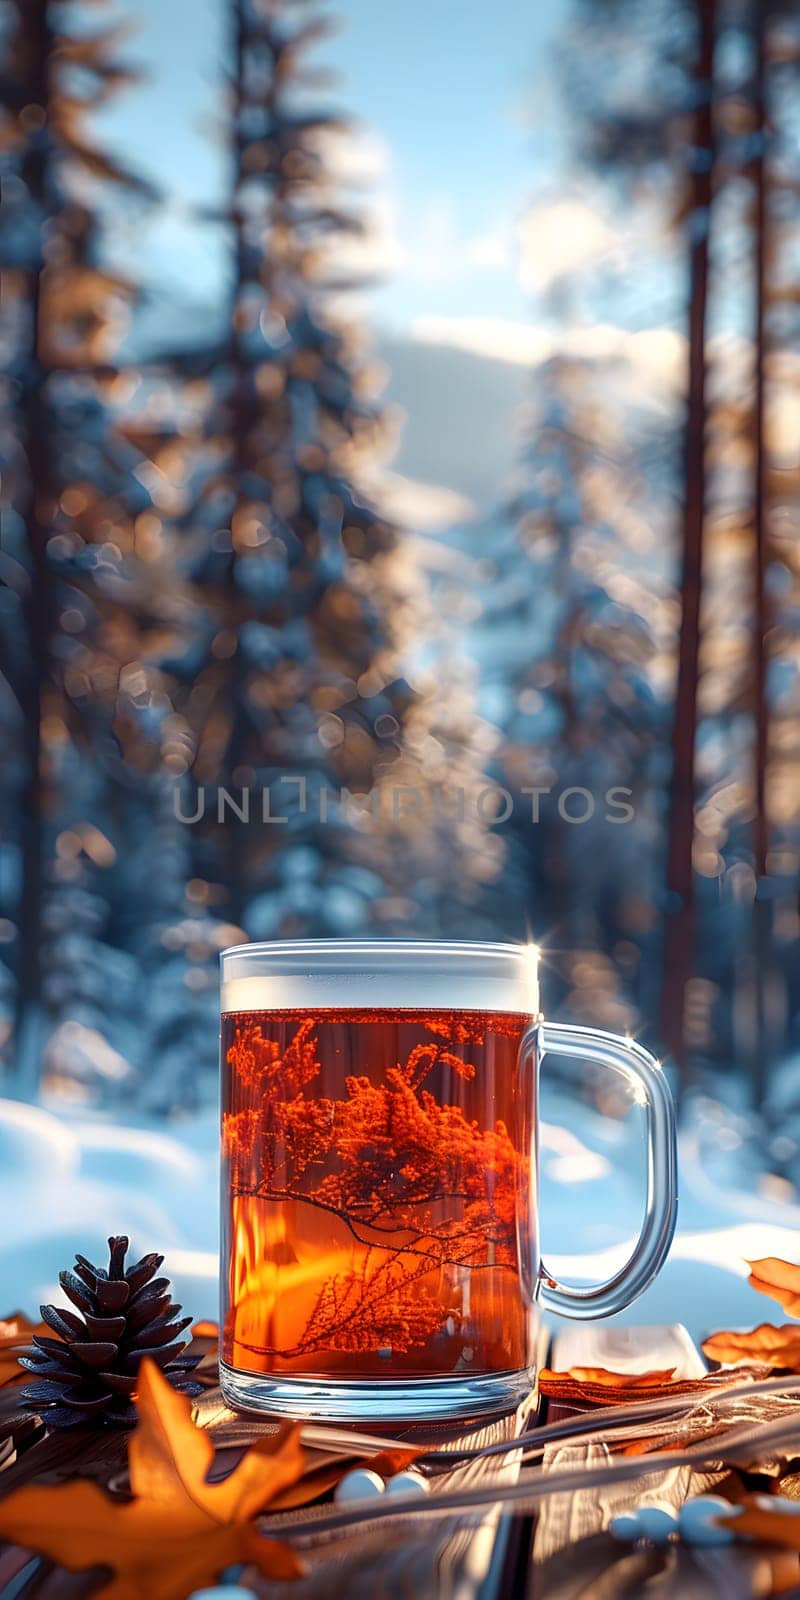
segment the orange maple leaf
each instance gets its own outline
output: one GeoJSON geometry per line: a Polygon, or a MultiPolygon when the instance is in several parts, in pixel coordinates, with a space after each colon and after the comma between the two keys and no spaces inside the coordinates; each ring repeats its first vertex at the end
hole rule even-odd
{"type": "Polygon", "coordinates": [[[541,1393],[553,1400],[607,1406],[643,1401],[662,1397],[666,1390],[675,1394],[688,1394],[708,1384],[707,1378],[679,1379],[674,1378],[674,1368],[648,1371],[642,1373],[628,1372],[621,1373],[602,1368],[573,1367],[565,1371],[558,1371],[544,1367],[539,1374],[539,1386],[541,1393]]]}
{"type": "Polygon", "coordinates": [[[26,1486],[11,1492],[0,1504],[0,1537],[44,1556],[73,1572],[101,1565],[112,1569],[113,1575],[98,1592],[97,1600],[180,1600],[217,1579],[228,1566],[237,1563],[254,1564],[265,1577],[281,1579],[301,1576],[302,1565],[288,1544],[260,1536],[252,1519],[300,1477],[305,1462],[297,1425],[252,1444],[228,1478],[211,1485],[206,1478],[215,1454],[211,1437],[192,1422],[190,1400],[173,1389],[152,1360],[146,1359],[140,1368],[137,1407],[140,1419],[128,1445],[132,1500],[121,1504],[87,1479],[50,1486],[26,1486]]]}
{"type": "Polygon", "coordinates": [[[630,1388],[653,1387],[672,1378],[675,1369],[652,1370],[641,1373],[631,1372],[623,1373],[603,1368],[587,1368],[575,1366],[563,1371],[543,1367],[540,1371],[539,1382],[543,1392],[548,1393],[566,1384],[608,1388],[630,1388]]]}
{"type": "Polygon", "coordinates": [[[721,1363],[732,1364],[743,1362],[753,1362],[782,1371],[800,1371],[800,1325],[788,1324],[778,1327],[765,1323],[752,1330],[743,1332],[729,1331],[715,1333],[703,1342],[702,1348],[708,1358],[721,1363]]]}
{"type": "MultiPolygon", "coordinates": [[[[779,1327],[765,1323],[749,1331],[723,1331],[715,1333],[702,1343],[703,1352],[711,1359],[728,1364],[754,1360],[776,1370],[800,1372],[800,1324],[785,1324],[779,1327]]],[[[793,1316],[800,1318],[800,1265],[789,1263],[779,1258],[768,1257],[746,1262],[750,1268],[749,1283],[756,1291],[776,1300],[793,1316]]]]}
{"type": "Polygon", "coordinates": [[[749,1283],[755,1290],[778,1301],[785,1310],[793,1317],[800,1318],[800,1265],[789,1263],[779,1258],[769,1257],[747,1262],[750,1269],[749,1283]]]}
{"type": "MultiPolygon", "coordinates": [[[[673,1371],[637,1373],[619,1373],[602,1369],[571,1368],[564,1373],[545,1368],[539,1374],[540,1391],[551,1399],[593,1405],[621,1404],[660,1397],[665,1390],[678,1395],[717,1386],[722,1374],[687,1380],[674,1379],[673,1371]]],[[[726,1365],[756,1366],[800,1372],[800,1325],[791,1323],[778,1327],[766,1323],[748,1332],[725,1331],[713,1334],[702,1343],[703,1352],[710,1359],[726,1365]]],[[[753,1288],[778,1300],[790,1314],[800,1317],[800,1267],[776,1258],[764,1258],[747,1263],[751,1269],[749,1281],[753,1288]]]]}
{"type": "Polygon", "coordinates": [[[41,1336],[48,1335],[52,1337],[52,1331],[43,1323],[33,1323],[22,1313],[14,1313],[5,1319],[0,1319],[0,1387],[21,1379],[26,1379],[30,1376],[19,1364],[19,1355],[24,1354],[34,1335],[41,1336]]]}

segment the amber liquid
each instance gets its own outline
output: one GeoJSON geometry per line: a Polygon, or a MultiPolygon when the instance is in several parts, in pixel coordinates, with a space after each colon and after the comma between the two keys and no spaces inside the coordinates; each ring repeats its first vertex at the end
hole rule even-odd
{"type": "Polygon", "coordinates": [[[222,1019],[223,1295],[222,1358],[231,1368],[260,1374],[362,1378],[485,1374],[523,1369],[530,1360],[530,1318],[519,1283],[516,1226],[518,1192],[528,1181],[517,1103],[518,1048],[532,1018],[514,1013],[380,1010],[231,1012],[222,1019]]]}

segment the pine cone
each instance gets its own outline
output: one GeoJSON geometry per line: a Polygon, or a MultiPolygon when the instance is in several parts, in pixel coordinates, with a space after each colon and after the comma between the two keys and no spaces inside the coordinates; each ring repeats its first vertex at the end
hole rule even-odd
{"type": "Polygon", "coordinates": [[[128,1237],[110,1237],[108,1270],[97,1267],[78,1253],[74,1270],[59,1273],[60,1286],[82,1316],[56,1306],[41,1306],[41,1316],[58,1337],[33,1337],[33,1347],[19,1362],[39,1380],[20,1391],[23,1403],[33,1404],[49,1426],[63,1428],[92,1422],[128,1426],[137,1420],[132,1400],[138,1368],[145,1355],[155,1360],[177,1389],[196,1394],[200,1387],[187,1379],[186,1360],[178,1360],[189,1341],[180,1337],[192,1318],[175,1319],[182,1308],[171,1301],[169,1279],[154,1276],[164,1261],[161,1255],[149,1254],[125,1271],[128,1237]]]}

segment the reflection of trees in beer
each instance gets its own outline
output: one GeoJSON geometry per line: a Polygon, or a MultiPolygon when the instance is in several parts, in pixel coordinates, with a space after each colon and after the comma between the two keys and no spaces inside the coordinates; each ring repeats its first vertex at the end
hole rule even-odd
{"type": "Polygon", "coordinates": [[[431,1276],[447,1268],[516,1270],[516,1190],[520,1160],[503,1121],[484,1129],[457,1105],[441,1103],[424,1085],[435,1066],[450,1068],[462,1080],[474,1079],[475,1067],[438,1041],[417,1045],[375,1085],[366,1075],[345,1078],[346,1098],[306,1097],[305,1090],[321,1072],[313,1019],[304,1020],[284,1051],[254,1023],[238,1027],[226,1059],[241,1089],[257,1096],[257,1104],[228,1112],[223,1118],[223,1153],[229,1164],[231,1191],[241,1199],[300,1203],[317,1209],[344,1223],[356,1246],[346,1271],[335,1271],[324,1280],[307,1324],[293,1350],[272,1353],[298,1356],[314,1349],[373,1350],[385,1345],[400,1352],[425,1342],[447,1318],[440,1290],[431,1288],[431,1276]]]}
{"type": "Polygon", "coordinates": [[[388,1350],[402,1354],[427,1342],[441,1326],[443,1319],[442,1296],[424,1282],[432,1268],[429,1259],[407,1260],[404,1253],[393,1253],[366,1247],[348,1270],[325,1277],[299,1339],[291,1348],[278,1350],[237,1336],[236,1345],[258,1354],[298,1357],[327,1349],[354,1352],[388,1350]]]}

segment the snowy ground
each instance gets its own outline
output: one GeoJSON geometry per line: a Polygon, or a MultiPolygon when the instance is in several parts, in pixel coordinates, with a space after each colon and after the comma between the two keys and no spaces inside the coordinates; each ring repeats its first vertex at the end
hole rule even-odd
{"type": "MultiPolygon", "coordinates": [[[[122,1126],[85,1113],[69,1114],[0,1100],[0,1316],[18,1308],[31,1313],[57,1292],[57,1275],[78,1250],[102,1262],[109,1232],[130,1233],[135,1251],[162,1249],[180,1301],[196,1318],[217,1315],[217,1119],[211,1111],[163,1131],[142,1124],[122,1126]]],[[[800,1206],[777,1200],[750,1157],[745,1124],[708,1102],[699,1102],[688,1116],[681,1139],[681,1198],[679,1228],[668,1264],[646,1295],[615,1320],[624,1323],[684,1322],[695,1337],[715,1328],[780,1319],[780,1311],[748,1288],[744,1258],[774,1254],[800,1260],[800,1206]]],[[[604,1118],[575,1102],[550,1099],[542,1132],[542,1236],[547,1264],[563,1278],[580,1281],[607,1275],[624,1257],[641,1209],[641,1163],[629,1125],[604,1118]]]]}

